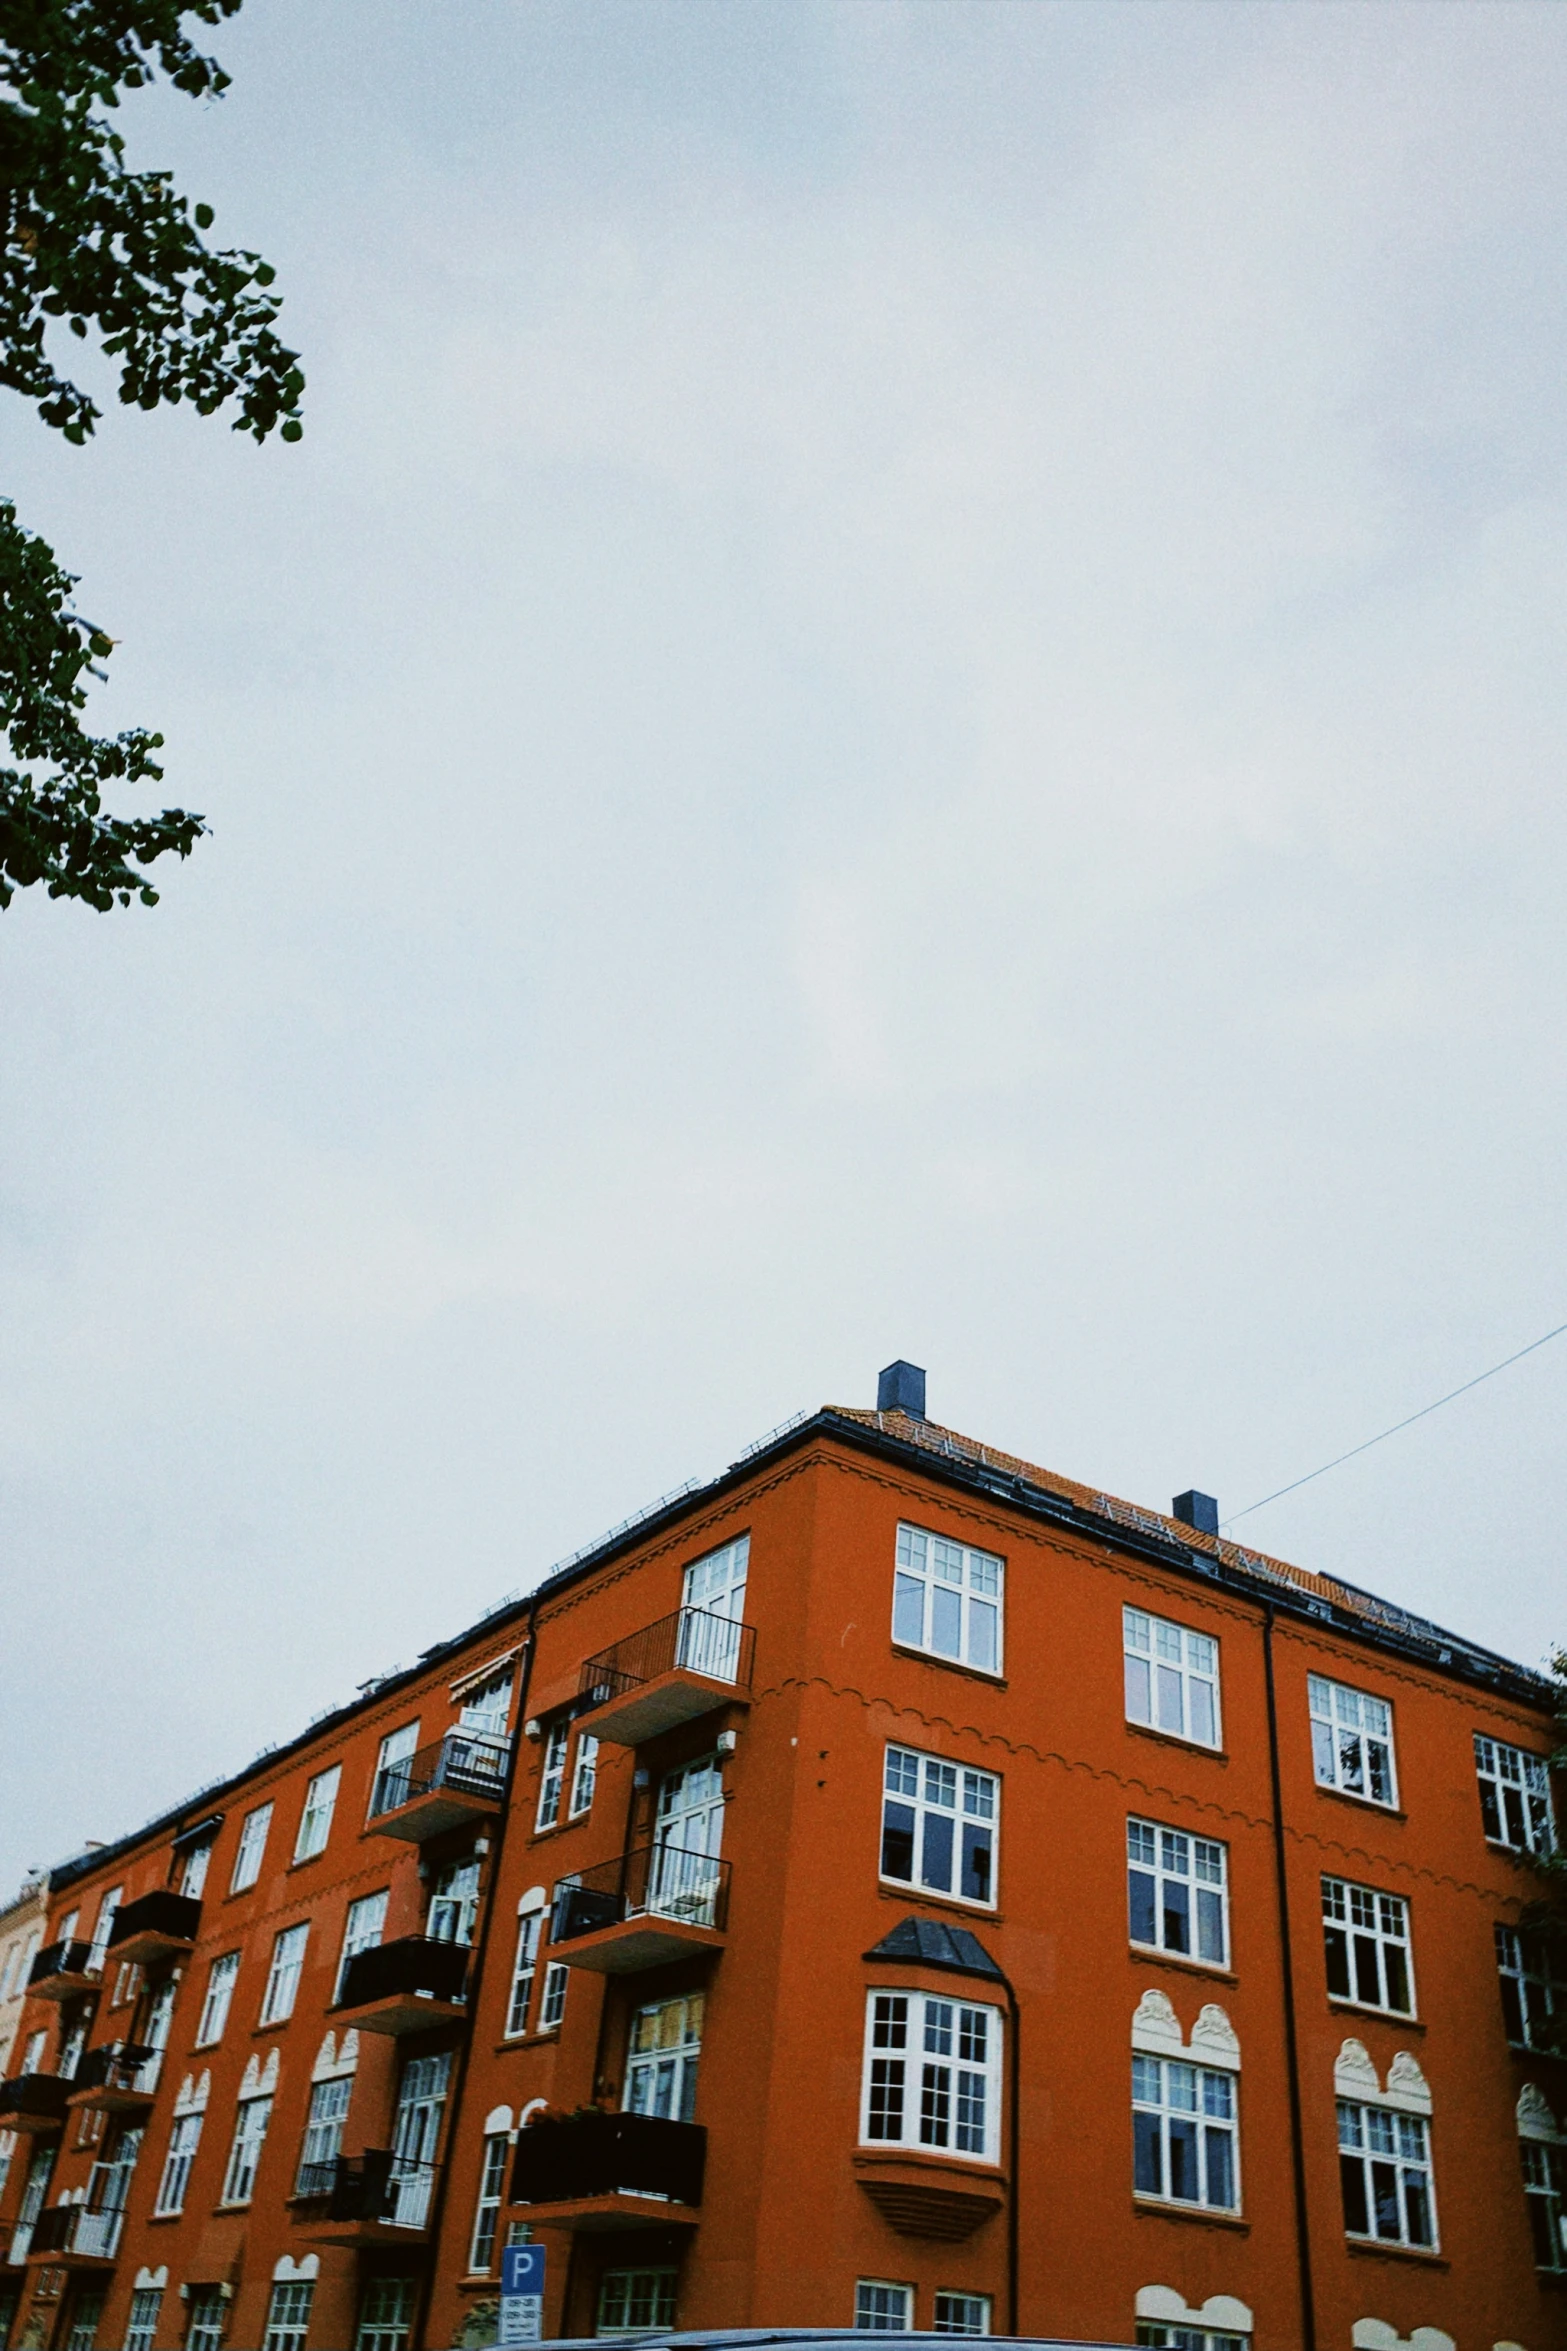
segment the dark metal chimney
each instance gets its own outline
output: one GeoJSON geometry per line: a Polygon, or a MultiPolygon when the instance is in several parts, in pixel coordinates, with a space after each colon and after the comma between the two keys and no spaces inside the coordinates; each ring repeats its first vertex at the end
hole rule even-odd
{"type": "Polygon", "coordinates": [[[1218,1502],[1214,1497],[1195,1490],[1190,1490],[1173,1498],[1172,1513],[1176,1519],[1198,1531],[1217,1537],[1219,1530],[1218,1502]]]}
{"type": "Polygon", "coordinates": [[[923,1420],[926,1415],[926,1374],[924,1368],[899,1359],[881,1371],[878,1383],[877,1410],[881,1412],[901,1411],[910,1418],[923,1420]]]}

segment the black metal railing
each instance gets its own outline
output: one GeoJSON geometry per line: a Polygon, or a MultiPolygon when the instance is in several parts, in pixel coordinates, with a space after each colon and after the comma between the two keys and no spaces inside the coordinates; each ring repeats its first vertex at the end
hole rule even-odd
{"type": "Polygon", "coordinates": [[[579,1692],[597,1706],[675,1670],[683,1670],[742,1689],[750,1688],[756,1634],[752,1626],[702,1610],[683,1608],[626,1638],[582,1664],[579,1692]]]}
{"type": "MultiPolygon", "coordinates": [[[[437,2167],[428,2163],[402,2161],[390,2150],[368,2150],[357,2157],[336,2157],[332,2163],[308,2167],[309,2171],[330,2174],[324,2191],[330,2196],[328,2219],[346,2221],[381,2221],[390,2226],[422,2231],[427,2225],[437,2167]]],[[[300,2186],[301,2194],[324,2192],[300,2186]]]]}
{"type": "Polygon", "coordinates": [[[400,1994],[454,2003],[462,2000],[469,1953],[467,1946],[414,1935],[371,1947],[352,1956],[343,1970],[338,2006],[349,2010],[400,1994]]]}
{"type": "Polygon", "coordinates": [[[550,1940],[556,1944],[644,1915],[717,1930],[726,1928],[731,1865],[723,1859],[660,1843],[633,1849],[614,1860],[564,1877],[554,1887],[550,1940]]]}
{"type": "Polygon", "coordinates": [[[105,2260],[111,2260],[117,2251],[124,2220],[123,2209],[96,2211],[77,2205],[60,2205],[41,2211],[34,2226],[29,2248],[32,2253],[71,2254],[105,2260]]]}
{"type": "Polygon", "coordinates": [[[107,2089],[130,2091],[150,2091],[154,2086],[156,2066],[149,2067],[148,2061],[156,2059],[158,2052],[149,2046],[133,2044],[110,2044],[88,2049],[79,2062],[72,2081],[72,2091],[107,2089]]]}
{"type": "Polygon", "coordinates": [[[86,1974],[92,1953],[92,1943],[80,1940],[58,1941],[39,1951],[32,1964],[28,1978],[29,1988],[56,1977],[86,1974]]]}
{"type": "Polygon", "coordinates": [[[604,2113],[597,2110],[531,2122],[518,2133],[510,2201],[519,2204],[546,2204],[619,2193],[640,2194],[694,2206],[701,2204],[707,2137],[705,2126],[631,2113],[604,2113]]]}
{"type": "Polygon", "coordinates": [[[385,1767],[376,1775],[368,1817],[372,1820],[442,1788],[501,1801],[512,1743],[509,1739],[478,1733],[455,1731],[404,1760],[385,1767]]]}
{"type": "Polygon", "coordinates": [[[11,2117],[34,2117],[63,2121],[66,2111],[66,2101],[75,2087],[72,2081],[53,2075],[25,2074],[0,2083],[0,2126],[11,2117]]]}
{"type": "Polygon", "coordinates": [[[112,1953],[116,1945],[134,1936],[155,1933],[176,1942],[195,1942],[199,1933],[203,1905],[198,1899],[181,1895],[167,1889],[159,1889],[118,1910],[109,1933],[107,1949],[112,1953]]]}

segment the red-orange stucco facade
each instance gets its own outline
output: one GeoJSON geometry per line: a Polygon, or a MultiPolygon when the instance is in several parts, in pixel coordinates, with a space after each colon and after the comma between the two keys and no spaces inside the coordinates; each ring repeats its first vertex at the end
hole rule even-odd
{"type": "Polygon", "coordinates": [[[1539,1939],[1518,1933],[1549,1827],[1550,1690],[1523,1670],[1355,1591],[1220,1541],[1201,1495],[1170,1517],[1119,1503],[897,1411],[822,1410],[588,1553],[507,1608],[147,1830],[60,1867],[0,2115],[13,2147],[0,2208],[0,2350],[381,2351],[494,2343],[501,2248],[530,2238],[546,2248],[545,2334],[859,2323],[1277,2351],[1567,2345],[1567,2066],[1538,2045],[1552,1992],[1539,1939]]]}

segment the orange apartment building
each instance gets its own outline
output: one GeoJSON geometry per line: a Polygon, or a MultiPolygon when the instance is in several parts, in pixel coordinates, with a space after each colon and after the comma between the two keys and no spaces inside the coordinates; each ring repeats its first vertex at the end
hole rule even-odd
{"type": "Polygon", "coordinates": [[[1215,1504],[1194,1491],[1164,1516],[1086,1489],[929,1423],[922,1372],[895,1364],[875,1409],[802,1414],[711,1482],[665,1502],[295,1740],[138,1833],[59,1866],[0,2111],[0,2351],[407,2351],[495,2342],[500,2248],[529,2235],[547,2247],[546,2336],[788,2325],[1051,2335],[1209,2351],[1543,2351],[1567,2344],[1567,2066],[1541,2044],[1564,1991],[1525,1916],[1551,1836],[1549,1684],[1370,1595],[1220,1540],[1215,1504]]]}

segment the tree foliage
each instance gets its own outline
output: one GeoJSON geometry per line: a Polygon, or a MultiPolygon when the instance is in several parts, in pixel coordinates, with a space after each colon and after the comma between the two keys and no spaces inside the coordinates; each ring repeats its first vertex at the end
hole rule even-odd
{"type": "MultiPolygon", "coordinates": [[[[210,26],[237,12],[242,0],[0,0],[0,384],[32,400],[42,420],[79,446],[102,413],[59,366],[60,330],[97,341],[120,366],[119,400],[146,410],[188,402],[204,415],[236,402],[235,430],[297,440],[303,379],[296,354],[277,337],[273,270],[256,253],[208,248],[212,209],[178,194],[167,171],[131,172],[113,118],[122,94],[161,77],[193,98],[218,98],[230,78],[186,36],[185,19],[210,26]]],[[[162,778],[152,755],[162,738],[138,728],[111,740],[91,736],[81,722],[88,677],[113,649],[111,638],[72,609],[73,577],[0,500],[0,723],[10,764],[0,765],[0,908],[32,883],[101,908],[157,897],[141,869],[170,851],[186,856],[205,822],[179,808],[142,820],[105,816],[100,796],[105,783],[162,778]]]]}

